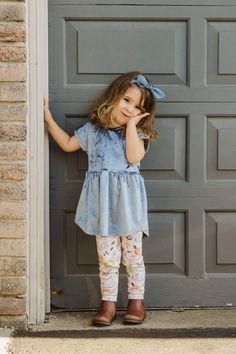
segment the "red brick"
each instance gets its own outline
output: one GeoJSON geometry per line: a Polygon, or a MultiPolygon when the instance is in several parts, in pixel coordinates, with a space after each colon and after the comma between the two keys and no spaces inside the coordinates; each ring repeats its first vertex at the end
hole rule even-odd
{"type": "Polygon", "coordinates": [[[26,222],[22,220],[1,220],[0,218],[0,238],[24,238],[26,237],[27,227],[26,222]]]}
{"type": "Polygon", "coordinates": [[[27,108],[26,104],[20,103],[12,104],[14,103],[5,104],[1,103],[3,104],[0,104],[0,121],[25,121],[26,119],[27,112],[27,108]]]}
{"type": "Polygon", "coordinates": [[[1,3],[0,1],[0,21],[23,21],[25,18],[25,8],[24,4],[12,4],[8,2],[1,3]]]}
{"type": "Polygon", "coordinates": [[[0,239],[0,257],[25,257],[26,255],[26,247],[25,240],[21,239],[0,239]]]}
{"type": "Polygon", "coordinates": [[[0,41],[11,42],[21,41],[25,41],[26,32],[25,31],[25,24],[19,23],[0,23],[0,41]]]}
{"type": "Polygon", "coordinates": [[[26,187],[25,183],[19,182],[12,183],[8,182],[0,182],[0,199],[1,201],[8,200],[8,201],[11,200],[17,201],[18,200],[26,200],[26,187]]]}
{"type": "Polygon", "coordinates": [[[23,163],[12,163],[14,164],[6,163],[0,163],[0,179],[16,181],[21,181],[26,179],[27,172],[25,163],[21,162],[23,163]]]}
{"type": "Polygon", "coordinates": [[[3,62],[10,62],[8,61],[15,62],[26,62],[26,48],[21,46],[11,45],[7,45],[9,46],[1,46],[0,49],[0,61],[3,62]]]}
{"type": "Polygon", "coordinates": [[[0,160],[12,160],[10,161],[19,160],[26,160],[27,154],[27,146],[25,142],[9,142],[1,143],[0,141],[0,160]]]}
{"type": "Polygon", "coordinates": [[[26,278],[15,278],[12,277],[8,278],[4,278],[0,279],[0,295],[24,295],[26,292],[26,278]]]}
{"type": "Polygon", "coordinates": [[[0,201],[0,219],[7,220],[25,220],[27,215],[27,203],[24,201],[10,201],[12,202],[6,201],[0,201]]]}
{"type": "Polygon", "coordinates": [[[20,81],[26,81],[26,73],[27,75],[26,68],[26,64],[24,63],[0,63],[0,80],[1,82],[20,81]]]}
{"type": "MultiPolygon", "coordinates": [[[[0,315],[0,327],[5,328],[3,327],[8,327],[21,330],[27,330],[28,328],[27,318],[26,315],[16,316],[8,316],[6,315],[2,316],[0,315]]],[[[10,352],[10,346],[9,348],[9,354],[10,352]]]]}
{"type": "Polygon", "coordinates": [[[0,276],[25,276],[26,274],[26,268],[27,264],[26,263],[26,259],[12,258],[0,258],[0,276]]]}
{"type": "Polygon", "coordinates": [[[25,298],[7,297],[3,297],[1,298],[0,299],[0,315],[20,315],[25,314],[26,308],[26,302],[25,298]]]}
{"type": "Polygon", "coordinates": [[[6,141],[22,141],[26,140],[26,126],[14,125],[2,125],[4,126],[0,126],[0,139],[6,141]]]}
{"type": "Polygon", "coordinates": [[[9,102],[16,101],[26,101],[27,95],[26,96],[27,91],[25,83],[1,83],[0,86],[0,102],[5,101],[11,101],[9,102]]]}

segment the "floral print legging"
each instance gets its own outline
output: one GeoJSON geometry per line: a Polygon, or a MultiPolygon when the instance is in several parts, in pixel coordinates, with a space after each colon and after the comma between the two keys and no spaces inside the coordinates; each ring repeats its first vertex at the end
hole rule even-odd
{"type": "Polygon", "coordinates": [[[113,301],[117,301],[118,289],[119,274],[120,260],[126,269],[128,280],[128,299],[144,299],[145,275],[145,268],[142,253],[142,239],[143,233],[139,231],[138,233],[126,236],[96,236],[96,240],[99,266],[99,272],[101,288],[102,300],[113,301]]]}

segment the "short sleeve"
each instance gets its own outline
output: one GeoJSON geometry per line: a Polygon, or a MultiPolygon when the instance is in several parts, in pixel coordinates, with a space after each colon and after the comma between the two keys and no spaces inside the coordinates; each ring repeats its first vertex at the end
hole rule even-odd
{"type": "Polygon", "coordinates": [[[90,124],[89,122],[85,123],[85,124],[74,131],[74,134],[77,139],[82,150],[87,151],[88,147],[88,137],[90,124]]]}
{"type": "Polygon", "coordinates": [[[138,135],[139,139],[144,140],[144,146],[145,152],[147,152],[149,148],[150,144],[150,141],[148,135],[141,131],[138,131],[138,135]]]}

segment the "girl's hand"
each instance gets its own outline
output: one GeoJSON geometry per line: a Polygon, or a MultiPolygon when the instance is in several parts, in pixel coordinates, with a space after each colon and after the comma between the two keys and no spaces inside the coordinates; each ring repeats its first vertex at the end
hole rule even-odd
{"type": "Polygon", "coordinates": [[[142,119],[151,114],[147,112],[140,114],[131,118],[130,119],[127,124],[126,135],[126,156],[128,161],[132,164],[136,164],[140,162],[144,156],[145,154],[144,143],[143,139],[139,138],[136,126],[140,121],[142,119]]]}
{"type": "Polygon", "coordinates": [[[53,119],[51,113],[49,109],[48,98],[46,97],[44,97],[44,121],[47,123],[51,122],[53,119]]]}
{"type": "Polygon", "coordinates": [[[147,116],[151,114],[147,112],[146,112],[144,113],[143,113],[133,117],[128,121],[127,126],[131,124],[134,124],[136,126],[141,120],[142,119],[145,117],[147,117],[147,116]]]}

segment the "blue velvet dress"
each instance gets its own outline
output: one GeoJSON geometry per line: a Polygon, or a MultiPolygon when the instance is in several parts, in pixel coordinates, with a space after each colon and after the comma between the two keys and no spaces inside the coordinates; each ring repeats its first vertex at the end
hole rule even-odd
{"type": "MultiPolygon", "coordinates": [[[[75,131],[74,133],[82,149],[88,153],[88,168],[81,193],[76,212],[75,223],[86,233],[90,235],[107,236],[125,236],[142,231],[144,237],[149,236],[147,213],[147,200],[144,182],[139,170],[140,164],[132,164],[127,161],[125,150],[125,139],[122,133],[122,127],[114,128],[96,128],[91,122],[87,122],[75,131]]],[[[145,150],[148,150],[149,141],[144,139],[145,150]]],[[[143,138],[141,132],[138,137],[143,138]]]]}

